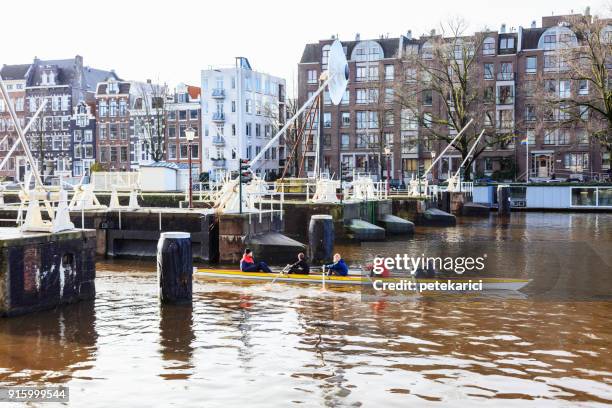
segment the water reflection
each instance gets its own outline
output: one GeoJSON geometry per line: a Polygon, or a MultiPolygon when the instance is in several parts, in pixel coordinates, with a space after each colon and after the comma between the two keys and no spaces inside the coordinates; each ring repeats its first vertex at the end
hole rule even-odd
{"type": "Polygon", "coordinates": [[[40,381],[59,383],[70,380],[80,370],[85,370],[91,367],[97,351],[97,343],[96,320],[93,301],[86,301],[71,305],[63,306],[56,309],[18,317],[0,319],[0,383],[14,385],[40,381]]]}
{"type": "Polygon", "coordinates": [[[193,367],[192,357],[193,353],[193,343],[195,339],[195,335],[193,329],[193,309],[192,305],[160,305],[160,350],[162,359],[169,363],[164,366],[165,370],[160,376],[167,379],[186,379],[190,377],[193,367]]]}

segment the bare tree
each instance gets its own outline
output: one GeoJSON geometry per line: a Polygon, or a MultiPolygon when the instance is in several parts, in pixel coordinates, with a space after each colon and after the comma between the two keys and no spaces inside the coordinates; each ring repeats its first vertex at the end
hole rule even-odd
{"type": "Polygon", "coordinates": [[[165,139],[165,124],[167,112],[167,104],[169,96],[168,86],[148,82],[138,84],[137,92],[140,99],[141,106],[136,106],[136,109],[141,109],[143,114],[135,118],[139,125],[144,131],[144,141],[145,147],[152,159],[156,162],[164,160],[166,152],[165,139]]]}
{"type": "Polygon", "coordinates": [[[576,37],[566,36],[562,37],[558,59],[559,70],[567,78],[572,80],[576,84],[577,91],[566,96],[547,93],[548,97],[545,101],[550,109],[559,112],[566,123],[581,125],[588,129],[591,136],[600,146],[608,151],[612,151],[612,84],[609,80],[612,76],[612,21],[588,15],[569,18],[569,27],[576,37]]]}
{"type": "Polygon", "coordinates": [[[383,170],[386,170],[385,148],[390,148],[392,141],[386,139],[387,132],[385,130],[385,126],[392,126],[394,119],[393,104],[395,91],[391,82],[385,82],[385,73],[381,72],[382,80],[376,79],[367,83],[365,87],[361,89],[368,104],[366,133],[361,136],[366,138],[365,143],[369,150],[374,153],[376,160],[376,172],[380,181],[383,177],[383,170]]]}
{"type": "MultiPolygon", "coordinates": [[[[473,119],[473,123],[453,145],[466,161],[465,168],[469,169],[474,161],[489,147],[497,146],[503,148],[514,139],[512,120],[501,118],[495,126],[494,108],[487,107],[487,98],[494,98],[495,91],[492,95],[487,95],[488,89],[482,80],[484,72],[478,61],[486,33],[476,33],[469,36],[465,35],[467,27],[463,20],[455,20],[442,25],[442,32],[437,36],[434,31],[420,51],[407,52],[402,60],[404,80],[399,83],[396,89],[396,98],[403,111],[403,121],[416,121],[423,133],[418,136],[423,146],[435,141],[444,145],[451,143],[455,135],[473,119]],[[469,151],[484,128],[485,136],[468,159],[469,151]]],[[[470,179],[470,172],[466,172],[465,179],[470,179]]]]}

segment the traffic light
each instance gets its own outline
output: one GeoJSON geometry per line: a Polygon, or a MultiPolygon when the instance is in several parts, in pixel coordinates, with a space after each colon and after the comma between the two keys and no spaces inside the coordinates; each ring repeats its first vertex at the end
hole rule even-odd
{"type": "Polygon", "coordinates": [[[241,183],[247,183],[251,181],[252,179],[252,174],[250,168],[249,160],[247,159],[240,159],[240,179],[241,183]]]}

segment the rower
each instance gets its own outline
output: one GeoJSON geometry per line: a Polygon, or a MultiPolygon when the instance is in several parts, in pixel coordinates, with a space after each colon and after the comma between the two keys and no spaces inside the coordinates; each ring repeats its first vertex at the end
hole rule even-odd
{"type": "Polygon", "coordinates": [[[272,271],[265,262],[261,261],[256,263],[253,258],[251,249],[246,248],[244,252],[243,256],[240,262],[240,270],[244,272],[257,272],[261,271],[271,273],[272,271]]]}
{"type": "Polygon", "coordinates": [[[365,270],[370,272],[370,277],[385,278],[390,277],[390,273],[389,269],[385,266],[384,259],[381,255],[376,255],[371,263],[370,263],[365,266],[365,270]]]}
{"type": "Polygon", "coordinates": [[[336,253],[333,258],[334,263],[328,264],[323,266],[323,272],[328,271],[328,275],[348,276],[348,267],[345,262],[341,257],[340,253],[336,253]]]}
{"type": "Polygon", "coordinates": [[[290,265],[289,269],[289,273],[294,274],[309,274],[310,270],[310,265],[306,262],[305,258],[305,254],[301,252],[301,253],[298,254],[298,260],[294,264],[290,265]]]}

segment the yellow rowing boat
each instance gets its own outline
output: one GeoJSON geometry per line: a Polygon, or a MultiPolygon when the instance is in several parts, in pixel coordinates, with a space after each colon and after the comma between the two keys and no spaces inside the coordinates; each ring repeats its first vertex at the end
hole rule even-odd
{"type": "MultiPolygon", "coordinates": [[[[245,272],[235,269],[198,268],[194,276],[198,278],[221,280],[266,281],[313,284],[319,285],[323,283],[330,285],[372,286],[373,278],[353,272],[347,276],[326,276],[312,273],[308,275],[300,274],[271,273],[259,272],[245,272]]],[[[531,280],[523,279],[484,277],[464,277],[460,275],[451,277],[425,278],[403,277],[395,277],[383,279],[375,278],[385,282],[393,282],[397,283],[401,281],[412,282],[416,285],[423,284],[433,286],[437,283],[439,284],[451,282],[457,285],[463,284],[467,285],[482,282],[479,290],[503,290],[518,291],[527,285],[531,280]]]]}

